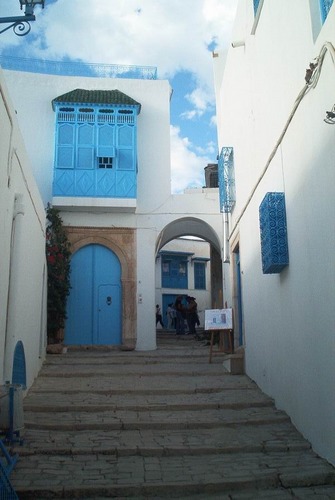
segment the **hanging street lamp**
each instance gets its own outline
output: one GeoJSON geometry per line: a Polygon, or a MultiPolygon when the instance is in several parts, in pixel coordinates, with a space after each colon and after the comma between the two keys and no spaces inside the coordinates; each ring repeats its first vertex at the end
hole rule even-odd
{"type": "Polygon", "coordinates": [[[25,7],[25,16],[5,17],[0,17],[0,24],[9,24],[1,30],[0,29],[0,34],[12,28],[14,32],[17,36],[23,36],[29,33],[31,29],[30,21],[35,21],[34,8],[37,5],[41,5],[44,9],[44,0],[19,0],[21,9],[22,11],[22,7],[25,7]]]}

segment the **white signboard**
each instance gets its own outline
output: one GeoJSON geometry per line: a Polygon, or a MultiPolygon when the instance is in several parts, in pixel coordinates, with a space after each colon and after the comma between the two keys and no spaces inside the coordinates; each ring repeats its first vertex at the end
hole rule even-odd
{"type": "Polygon", "coordinates": [[[231,308],[227,309],[221,309],[205,310],[205,330],[223,330],[227,329],[228,330],[233,329],[233,320],[232,309],[231,308]]]}

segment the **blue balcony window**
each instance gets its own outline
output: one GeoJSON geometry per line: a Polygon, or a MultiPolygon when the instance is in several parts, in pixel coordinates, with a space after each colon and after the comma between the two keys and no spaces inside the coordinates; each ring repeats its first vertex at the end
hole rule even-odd
{"type": "Polygon", "coordinates": [[[55,158],[53,192],[53,196],[128,198],[136,198],[137,190],[137,116],[140,110],[140,104],[119,91],[89,91],[78,89],[53,100],[53,106],[56,112],[55,158]]]}
{"type": "Polygon", "coordinates": [[[269,274],[280,273],[289,263],[286,216],[285,199],[284,193],[278,192],[268,192],[265,196],[259,208],[260,231],[261,245],[261,253],[263,274],[269,274]]]}
{"type": "Polygon", "coordinates": [[[231,213],[236,201],[235,183],[234,160],[233,147],[223,147],[219,156],[218,163],[219,186],[220,206],[220,211],[226,213],[231,213]]]}
{"type": "Polygon", "coordinates": [[[333,2],[333,0],[319,0],[320,2],[320,7],[322,23],[324,23],[332,6],[333,2]]]}

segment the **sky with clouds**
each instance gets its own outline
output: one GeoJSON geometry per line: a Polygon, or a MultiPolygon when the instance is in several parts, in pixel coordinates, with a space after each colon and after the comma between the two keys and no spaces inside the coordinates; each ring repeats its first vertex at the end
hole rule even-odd
{"type": "MultiPolygon", "coordinates": [[[[215,102],[213,82],[212,50],[224,51],[228,49],[237,0],[45,0],[45,9],[35,8],[36,22],[32,23],[31,33],[24,37],[17,37],[11,30],[1,35],[0,47],[3,55],[60,61],[79,61],[94,63],[147,66],[157,67],[158,79],[168,79],[173,89],[171,104],[171,152],[172,192],[177,193],[188,187],[200,187],[204,185],[204,168],[207,164],[216,162],[217,153],[215,115],[215,102]]],[[[20,15],[19,0],[1,0],[0,17],[20,15]]]]}

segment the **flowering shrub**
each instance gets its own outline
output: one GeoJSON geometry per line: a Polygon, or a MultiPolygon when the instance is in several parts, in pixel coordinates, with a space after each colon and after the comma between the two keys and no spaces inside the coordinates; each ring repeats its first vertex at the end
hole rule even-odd
{"type": "Polygon", "coordinates": [[[54,343],[58,341],[57,336],[58,331],[64,327],[66,316],[66,304],[70,289],[70,244],[68,240],[66,232],[63,226],[63,222],[59,214],[59,211],[48,204],[46,212],[48,224],[46,231],[46,254],[48,274],[48,286],[47,309],[48,314],[47,325],[48,343],[54,343]]]}

